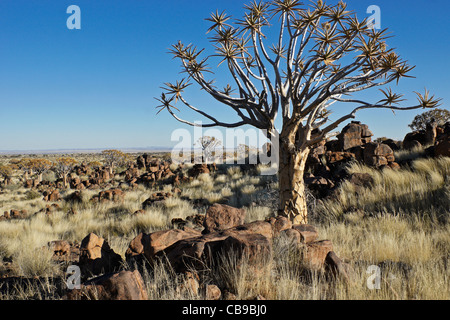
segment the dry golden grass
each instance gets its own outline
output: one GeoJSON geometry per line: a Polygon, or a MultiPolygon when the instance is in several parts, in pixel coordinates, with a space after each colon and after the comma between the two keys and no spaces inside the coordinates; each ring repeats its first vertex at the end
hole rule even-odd
{"type": "MultiPolygon", "coordinates": [[[[318,203],[312,222],[319,230],[320,239],[330,239],[338,256],[349,263],[353,270],[349,284],[341,279],[331,282],[321,274],[312,275],[305,272],[298,253],[286,239],[280,238],[274,241],[273,259],[255,276],[252,267],[243,262],[236,269],[236,260],[231,257],[224,258],[222,266],[200,280],[206,283],[225,284],[234,291],[238,299],[245,299],[261,295],[268,299],[296,300],[305,299],[449,299],[450,283],[448,266],[450,257],[449,190],[450,158],[416,159],[409,167],[396,171],[388,169],[380,171],[356,164],[351,165],[348,169],[350,173],[369,173],[375,181],[371,188],[356,188],[348,182],[341,183],[335,197],[318,203]],[[381,289],[370,290],[367,285],[368,276],[367,268],[388,261],[382,269],[381,289]]],[[[126,190],[124,202],[92,203],[89,199],[99,191],[83,190],[81,204],[72,204],[60,201],[60,208],[48,216],[44,213],[34,214],[47,204],[40,197],[32,199],[26,194],[29,190],[11,185],[0,194],[0,212],[13,209],[27,210],[26,219],[0,221],[0,269],[2,260],[13,259],[14,275],[30,277],[38,276],[43,277],[64,276],[64,271],[51,260],[51,252],[46,248],[47,242],[60,239],[79,243],[88,233],[93,232],[105,238],[114,250],[123,256],[131,240],[140,232],[151,232],[171,228],[172,218],[185,218],[202,210],[193,206],[192,200],[205,199],[211,203],[225,201],[230,205],[243,206],[247,209],[246,222],[264,219],[274,214],[273,209],[265,203],[268,189],[277,189],[277,182],[266,176],[253,175],[238,168],[223,166],[223,170],[211,175],[202,175],[193,181],[181,186],[182,194],[169,199],[164,204],[148,207],[143,214],[133,214],[150,195],[158,190],[140,186],[134,190],[126,190]],[[77,211],[76,216],[68,213],[71,207],[77,211]]],[[[201,299],[202,297],[188,290],[180,290],[180,285],[187,281],[162,262],[158,267],[142,272],[150,299],[201,299]]],[[[60,299],[59,295],[54,291],[57,286],[49,279],[41,283],[25,287],[0,297],[0,299],[60,299]]],[[[170,191],[173,186],[165,186],[163,190],[170,191]]],[[[62,195],[67,195],[74,191],[67,190],[62,195]]],[[[260,165],[258,172],[265,169],[260,165]]]]}

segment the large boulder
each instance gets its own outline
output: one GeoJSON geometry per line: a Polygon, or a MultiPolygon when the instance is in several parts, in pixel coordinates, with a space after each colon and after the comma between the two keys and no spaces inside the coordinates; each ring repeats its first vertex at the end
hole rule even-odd
{"type": "Polygon", "coordinates": [[[124,192],[120,189],[115,188],[117,189],[113,189],[102,191],[100,192],[98,196],[98,201],[116,201],[114,202],[122,201],[124,200],[124,196],[125,196],[124,192]]]}
{"type": "Polygon", "coordinates": [[[157,254],[181,240],[202,236],[200,232],[196,230],[188,228],[184,228],[184,230],[177,229],[173,229],[155,232],[150,234],[142,233],[137,236],[131,241],[129,246],[125,253],[126,261],[130,264],[136,263],[140,264],[145,261],[152,263],[157,254]]]}
{"type": "Polygon", "coordinates": [[[320,241],[311,242],[306,244],[302,247],[302,260],[305,266],[313,270],[322,270],[325,266],[325,260],[329,252],[333,250],[332,242],[328,240],[324,240],[320,241]]]}
{"type": "Polygon", "coordinates": [[[55,202],[61,200],[61,196],[60,195],[59,190],[56,189],[52,191],[44,191],[43,196],[44,194],[44,199],[42,200],[50,202],[55,202]]]}
{"type": "Polygon", "coordinates": [[[363,145],[369,142],[371,142],[371,138],[373,134],[368,128],[368,126],[357,121],[353,121],[343,128],[341,132],[337,137],[339,142],[340,150],[346,151],[352,148],[363,145]]]}
{"type": "Polygon", "coordinates": [[[306,224],[301,224],[303,225],[294,225],[293,224],[292,229],[296,231],[300,234],[300,242],[303,243],[311,243],[315,241],[318,237],[318,232],[316,228],[314,226],[306,224]]]}
{"type": "Polygon", "coordinates": [[[66,299],[71,300],[148,300],[147,290],[146,292],[145,284],[139,271],[136,270],[132,271],[122,271],[115,273],[111,273],[91,280],[82,285],[81,288],[72,290],[66,295],[66,299]]]}
{"type": "Polygon", "coordinates": [[[244,209],[240,209],[232,207],[227,205],[219,204],[215,204],[207,210],[206,215],[204,221],[204,229],[203,233],[210,233],[227,229],[241,225],[244,223],[246,213],[244,209]]]}
{"type": "Polygon", "coordinates": [[[387,165],[395,161],[394,153],[392,149],[387,145],[382,143],[377,143],[373,142],[365,145],[364,150],[364,160],[365,164],[370,166],[379,167],[387,165]]]}
{"type": "Polygon", "coordinates": [[[450,133],[449,133],[442,135],[439,140],[436,144],[434,150],[434,154],[436,157],[441,156],[450,157],[450,133]]]}
{"type": "Polygon", "coordinates": [[[80,253],[79,264],[82,274],[83,275],[88,277],[94,275],[98,275],[103,273],[107,273],[115,271],[121,268],[122,263],[122,259],[120,255],[114,252],[107,242],[107,241],[93,233],[91,233],[83,239],[80,246],[80,253]]]}

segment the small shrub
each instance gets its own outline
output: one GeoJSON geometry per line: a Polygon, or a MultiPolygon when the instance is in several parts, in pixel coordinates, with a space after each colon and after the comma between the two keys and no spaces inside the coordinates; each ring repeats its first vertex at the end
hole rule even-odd
{"type": "Polygon", "coordinates": [[[32,200],[42,197],[41,193],[38,192],[34,190],[30,190],[25,193],[25,200],[32,200]]]}

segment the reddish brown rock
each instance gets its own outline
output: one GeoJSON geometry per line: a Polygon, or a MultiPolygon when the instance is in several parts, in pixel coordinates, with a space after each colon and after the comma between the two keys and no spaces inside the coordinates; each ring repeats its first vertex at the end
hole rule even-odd
{"type": "Polygon", "coordinates": [[[115,273],[105,275],[91,280],[85,284],[79,289],[75,289],[69,292],[66,297],[69,300],[148,300],[147,290],[146,292],[145,284],[138,270],[132,271],[122,271],[115,273]]]}
{"type": "Polygon", "coordinates": [[[393,151],[388,145],[380,143],[369,143],[365,145],[364,152],[364,163],[370,166],[380,167],[386,165],[391,162],[395,162],[395,159],[393,151]]]}
{"type": "Polygon", "coordinates": [[[67,256],[69,255],[71,251],[71,247],[69,243],[67,241],[61,240],[56,240],[48,243],[48,247],[52,250],[55,256],[67,256]]]}
{"type": "Polygon", "coordinates": [[[210,284],[205,286],[205,300],[219,300],[221,296],[221,290],[216,285],[210,284]]]}
{"type": "Polygon", "coordinates": [[[327,274],[328,278],[335,279],[340,278],[344,279],[344,281],[348,282],[351,271],[351,266],[345,263],[338,257],[334,251],[330,251],[327,255],[325,259],[325,270],[327,274]]]}
{"type": "Polygon", "coordinates": [[[245,219],[245,210],[232,207],[227,205],[219,204],[215,204],[207,210],[204,222],[204,229],[203,233],[210,233],[227,229],[238,226],[243,224],[245,219]]]}
{"type": "Polygon", "coordinates": [[[303,260],[306,266],[312,269],[317,270],[322,269],[324,266],[325,260],[329,252],[333,250],[332,242],[328,240],[316,241],[318,242],[307,243],[303,248],[303,260]]]}
{"type": "Polygon", "coordinates": [[[260,234],[251,234],[242,233],[227,237],[223,242],[216,254],[226,254],[233,253],[238,261],[244,258],[251,265],[257,266],[265,264],[271,256],[272,252],[272,245],[268,238],[260,234]]]}
{"type": "Polygon", "coordinates": [[[318,233],[317,229],[313,226],[307,224],[303,224],[301,225],[294,225],[293,224],[292,229],[296,231],[300,234],[300,242],[305,244],[314,242],[318,237],[318,233]]]}
{"type": "Polygon", "coordinates": [[[61,200],[61,196],[60,195],[59,190],[55,189],[57,190],[50,191],[52,192],[46,191],[43,193],[44,197],[43,201],[54,202],[61,200]]]}
{"type": "Polygon", "coordinates": [[[81,243],[80,250],[79,266],[81,267],[82,274],[87,276],[96,275],[103,273],[113,272],[121,267],[122,259],[120,255],[115,252],[103,238],[99,237],[95,233],[91,233],[83,239],[81,243]]]}
{"type": "Polygon", "coordinates": [[[151,263],[157,254],[181,240],[202,236],[200,232],[196,230],[188,228],[183,229],[185,230],[175,229],[155,232],[150,234],[141,233],[131,241],[129,246],[125,254],[126,261],[131,264],[135,262],[138,263],[142,263],[144,258],[151,263]]]}
{"type": "Polygon", "coordinates": [[[273,235],[275,236],[279,235],[282,231],[292,228],[292,222],[286,217],[282,216],[278,216],[276,217],[272,217],[265,220],[270,223],[272,226],[273,231],[273,235]]]}
{"type": "Polygon", "coordinates": [[[371,142],[371,138],[373,134],[368,128],[368,126],[356,121],[351,122],[351,123],[344,127],[340,134],[337,136],[339,141],[340,149],[345,151],[355,147],[363,145],[369,142],[371,142]]]}

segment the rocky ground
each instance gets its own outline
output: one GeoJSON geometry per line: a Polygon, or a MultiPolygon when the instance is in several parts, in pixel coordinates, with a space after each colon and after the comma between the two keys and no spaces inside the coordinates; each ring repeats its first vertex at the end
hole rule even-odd
{"type": "MultiPolygon", "coordinates": [[[[228,279],[232,273],[218,275],[232,256],[233,272],[245,270],[247,283],[258,283],[275,269],[280,273],[278,259],[293,258],[283,262],[295,267],[297,277],[310,286],[319,280],[327,284],[351,285],[358,281],[356,264],[337,253],[343,251],[327,236],[328,230],[322,237],[320,219],[312,219],[314,225],[293,225],[285,218],[276,216],[271,208],[261,209],[268,204],[263,198],[265,191],[262,185],[277,182],[257,180],[251,185],[251,175],[257,175],[258,165],[242,165],[242,171],[251,173],[245,182],[232,170],[211,164],[175,165],[167,160],[147,154],[137,155],[119,169],[104,165],[91,165],[85,160],[73,168],[67,178],[44,179],[31,175],[23,176],[16,157],[4,157],[3,162],[13,165],[16,175],[3,179],[0,204],[3,213],[0,217],[1,230],[20,223],[31,224],[40,219],[48,219],[50,228],[57,228],[60,219],[78,222],[89,208],[108,208],[108,215],[122,210],[131,192],[151,190],[143,201],[135,201],[127,210],[129,215],[138,221],[139,217],[148,217],[150,211],[166,206],[174,199],[185,202],[192,206],[183,215],[170,217],[170,223],[158,228],[135,228],[120,252],[112,246],[106,238],[117,239],[114,235],[102,234],[95,230],[75,239],[54,239],[46,243],[45,250],[50,253],[50,261],[60,271],[47,275],[37,274],[32,276],[21,271],[20,260],[14,252],[6,252],[13,246],[0,238],[0,259],[0,297],[11,299],[17,298],[14,288],[19,288],[22,296],[38,298],[50,298],[44,294],[24,292],[43,289],[43,283],[50,283],[52,299],[127,299],[138,300],[151,298],[149,279],[163,268],[177,280],[170,285],[179,297],[201,299],[224,299],[243,298],[235,281],[228,279]],[[231,183],[220,185],[221,196],[214,200],[210,197],[192,196],[192,190],[199,186],[213,189],[214,183],[222,183],[229,178],[231,183]],[[69,275],[64,273],[70,265],[80,269],[80,287],[73,289],[66,287],[69,275]],[[39,200],[39,205],[27,204],[14,206],[22,201],[14,201],[16,188],[24,188],[26,201],[39,200]],[[266,212],[261,220],[249,215],[255,209],[266,212]],[[245,194],[252,194],[252,187],[261,190],[252,197],[243,198],[245,194]],[[280,258],[280,248],[289,248],[284,258],[280,258]]],[[[376,177],[366,172],[349,172],[348,165],[355,162],[381,172],[408,168],[414,159],[394,155],[421,149],[420,157],[428,158],[449,157],[450,124],[408,134],[402,142],[387,139],[372,141],[373,135],[367,126],[358,122],[352,122],[344,128],[335,140],[325,141],[313,148],[308,160],[305,181],[313,201],[337,201],[344,181],[352,185],[352,190],[361,193],[374,185],[376,177]]],[[[385,264],[394,264],[397,269],[407,270],[410,266],[400,261],[384,260],[385,264]]],[[[271,298],[270,294],[257,293],[253,298],[271,298]]],[[[448,177],[443,177],[443,189],[448,183],[448,177]]],[[[444,237],[443,244],[449,239],[444,237]]]]}

